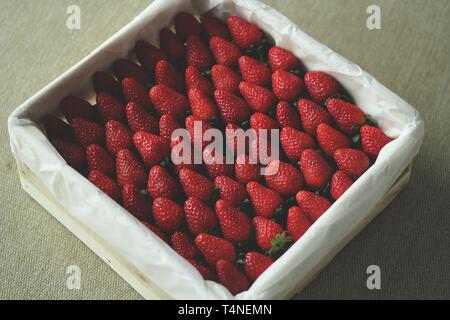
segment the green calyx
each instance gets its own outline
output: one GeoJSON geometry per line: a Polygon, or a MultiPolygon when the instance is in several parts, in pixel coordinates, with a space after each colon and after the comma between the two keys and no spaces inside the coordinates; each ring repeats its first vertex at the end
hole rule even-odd
{"type": "Polygon", "coordinates": [[[288,236],[287,232],[283,232],[276,235],[274,239],[270,242],[272,246],[270,250],[268,250],[266,254],[271,257],[274,258],[285,249],[290,242],[292,242],[292,237],[288,236]]]}

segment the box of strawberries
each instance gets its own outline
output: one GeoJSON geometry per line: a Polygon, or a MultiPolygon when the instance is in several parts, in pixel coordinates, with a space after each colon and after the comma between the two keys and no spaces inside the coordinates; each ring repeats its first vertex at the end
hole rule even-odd
{"type": "Polygon", "coordinates": [[[312,39],[286,18],[271,8],[255,0],[157,0],[123,29],[83,60],[18,108],[9,118],[9,134],[24,189],[111,266],[146,298],[175,299],[286,299],[305,286],[320,269],[396,195],[408,180],[410,166],[421,145],[425,128],[420,115],[408,104],[355,65],[312,39]]]}

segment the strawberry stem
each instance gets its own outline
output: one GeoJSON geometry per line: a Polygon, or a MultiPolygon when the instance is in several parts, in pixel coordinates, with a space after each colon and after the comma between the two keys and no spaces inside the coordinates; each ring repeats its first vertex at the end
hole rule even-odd
{"type": "Polygon", "coordinates": [[[287,232],[283,232],[276,235],[274,239],[270,242],[272,246],[270,250],[268,250],[266,254],[272,258],[276,258],[287,246],[291,241],[292,243],[292,237],[288,236],[287,232]]]}

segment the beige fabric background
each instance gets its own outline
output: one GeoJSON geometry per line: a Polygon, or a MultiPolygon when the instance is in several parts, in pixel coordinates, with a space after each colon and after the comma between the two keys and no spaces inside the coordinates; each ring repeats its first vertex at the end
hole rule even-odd
{"type": "MultiPolygon", "coordinates": [[[[296,0],[270,1],[265,1],[286,15],[312,36],[358,64],[417,108],[424,117],[427,127],[426,138],[421,152],[415,162],[411,183],[395,201],[343,250],[329,266],[297,299],[341,298],[350,299],[427,298],[450,298],[450,148],[448,140],[450,136],[450,1],[446,0],[296,0]],[[366,6],[378,3],[382,10],[382,31],[369,31],[366,27],[366,6]],[[373,264],[380,265],[382,272],[382,291],[369,291],[366,287],[366,268],[373,264]]],[[[1,178],[0,197],[0,299],[139,299],[139,295],[86,247],[21,190],[14,160],[10,152],[6,124],[7,116],[20,104],[81,59],[128,22],[152,1],[144,0],[39,0],[0,0],[0,68],[1,78],[0,95],[2,111],[0,117],[1,178]],[[78,4],[82,10],[82,30],[70,32],[65,26],[67,6],[71,4],[78,4]],[[66,267],[76,264],[82,269],[82,290],[71,291],[66,288],[66,267]]]]}

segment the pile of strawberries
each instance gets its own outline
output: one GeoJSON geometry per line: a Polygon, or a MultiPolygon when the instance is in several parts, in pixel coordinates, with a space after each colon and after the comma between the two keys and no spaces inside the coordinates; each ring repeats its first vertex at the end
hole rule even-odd
{"type": "Polygon", "coordinates": [[[115,76],[100,71],[92,77],[97,97],[95,106],[73,95],[61,101],[61,114],[46,116],[43,121],[48,138],[68,164],[86,176],[95,185],[131,213],[196,268],[205,279],[220,282],[234,294],[244,291],[328,209],[375,161],[381,149],[392,140],[370,122],[362,111],[351,102],[338,82],[331,76],[319,71],[305,72],[298,58],[291,53],[277,46],[255,25],[235,16],[230,17],[226,23],[211,16],[203,17],[200,23],[192,14],[180,13],[175,18],[175,32],[165,27],[160,33],[160,49],[142,40],[135,45],[135,52],[138,63],[121,58],[112,65],[115,76]],[[238,155],[235,164],[174,164],[170,161],[171,149],[182,141],[171,137],[175,129],[186,128],[194,140],[194,122],[202,122],[203,128],[236,129],[280,129],[281,158],[267,166],[279,166],[278,172],[271,176],[261,176],[259,164],[250,164],[248,153],[238,155]]]}

